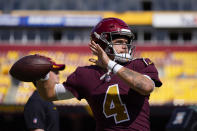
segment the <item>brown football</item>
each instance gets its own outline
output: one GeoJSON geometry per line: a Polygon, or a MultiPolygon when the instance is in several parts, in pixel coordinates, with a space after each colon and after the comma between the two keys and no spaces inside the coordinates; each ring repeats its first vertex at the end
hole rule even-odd
{"type": "Polygon", "coordinates": [[[30,82],[32,82],[40,79],[44,77],[51,69],[53,65],[51,61],[47,58],[39,55],[29,55],[22,58],[21,58],[13,64],[9,72],[13,77],[21,81],[30,82]]]}

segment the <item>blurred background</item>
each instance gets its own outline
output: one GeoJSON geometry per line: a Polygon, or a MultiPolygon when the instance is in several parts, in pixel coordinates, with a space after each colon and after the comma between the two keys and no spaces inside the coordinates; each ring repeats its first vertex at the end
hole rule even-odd
{"type": "MultiPolygon", "coordinates": [[[[175,127],[177,131],[181,129],[185,131],[193,130],[191,125],[196,122],[197,86],[197,5],[197,0],[0,0],[0,131],[20,130],[21,131],[25,130],[23,115],[23,107],[29,97],[35,89],[31,83],[26,83],[17,81],[9,75],[9,70],[12,64],[20,58],[26,55],[38,53],[47,56],[60,63],[64,63],[68,66],[60,75],[60,81],[63,82],[69,74],[75,70],[77,66],[89,65],[88,58],[93,57],[88,47],[90,31],[102,18],[111,17],[116,17],[122,19],[130,26],[136,37],[134,42],[136,45],[135,57],[148,57],[154,62],[159,72],[159,75],[163,83],[162,87],[155,89],[150,98],[151,110],[151,131],[169,131],[175,127]],[[177,125],[173,125],[173,120],[178,119],[183,121],[177,125]]],[[[60,112],[60,125],[61,131],[93,131],[95,127],[94,119],[85,100],[79,101],[75,99],[55,102],[60,112]]]]}

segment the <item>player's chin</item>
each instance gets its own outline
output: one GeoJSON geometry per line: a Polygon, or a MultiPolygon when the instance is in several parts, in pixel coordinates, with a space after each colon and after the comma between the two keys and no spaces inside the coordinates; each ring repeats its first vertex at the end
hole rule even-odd
{"type": "Polygon", "coordinates": [[[124,50],[117,51],[118,54],[123,54],[126,53],[124,54],[128,53],[128,51],[124,49],[124,50]]]}

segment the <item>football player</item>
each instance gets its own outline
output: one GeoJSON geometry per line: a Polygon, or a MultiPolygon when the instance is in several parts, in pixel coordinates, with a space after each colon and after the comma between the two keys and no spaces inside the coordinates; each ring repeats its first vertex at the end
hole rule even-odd
{"type": "Polygon", "coordinates": [[[69,75],[67,79],[64,83],[60,84],[55,83],[53,80],[56,76],[49,72],[49,78],[37,82],[39,92],[45,99],[52,100],[57,100],[68,99],[75,97],[80,100],[84,98],[86,99],[92,110],[96,121],[96,131],[150,131],[149,116],[149,98],[150,94],[154,89],[156,87],[160,87],[162,84],[158,76],[158,72],[153,62],[152,62],[147,58],[133,58],[133,52],[135,48],[134,44],[132,43],[134,36],[129,27],[125,22],[117,18],[105,18],[98,23],[93,29],[91,33],[91,41],[89,46],[93,54],[99,58],[97,59],[90,58],[90,62],[94,63],[93,65],[81,67],[78,67],[75,72],[69,75]]]}

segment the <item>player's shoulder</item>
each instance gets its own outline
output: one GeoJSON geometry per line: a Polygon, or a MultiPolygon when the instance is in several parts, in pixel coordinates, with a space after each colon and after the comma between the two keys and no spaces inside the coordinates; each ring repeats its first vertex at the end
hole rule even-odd
{"type": "Polygon", "coordinates": [[[101,68],[95,65],[90,65],[88,66],[81,66],[77,67],[76,72],[80,73],[80,72],[84,73],[82,72],[87,72],[85,73],[90,72],[96,71],[100,69],[101,68]]]}
{"type": "Polygon", "coordinates": [[[138,65],[140,65],[145,66],[145,67],[150,65],[154,65],[154,63],[148,58],[136,58],[134,59],[130,62],[138,65]]]}

